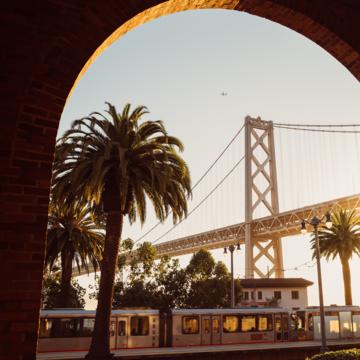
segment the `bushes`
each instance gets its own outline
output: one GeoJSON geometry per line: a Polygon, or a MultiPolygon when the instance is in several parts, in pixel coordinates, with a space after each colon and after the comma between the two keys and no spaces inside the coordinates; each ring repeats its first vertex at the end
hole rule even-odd
{"type": "Polygon", "coordinates": [[[348,349],[350,350],[330,351],[323,354],[319,354],[315,355],[309,359],[307,360],[360,360],[360,349],[348,349]]]}

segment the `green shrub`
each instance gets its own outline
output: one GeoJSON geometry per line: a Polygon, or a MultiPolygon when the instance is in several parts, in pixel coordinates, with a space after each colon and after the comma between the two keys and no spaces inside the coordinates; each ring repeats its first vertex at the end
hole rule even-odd
{"type": "Polygon", "coordinates": [[[308,360],[360,360],[360,349],[355,349],[354,347],[354,349],[335,351],[330,351],[323,354],[319,354],[315,355],[309,359],[308,357],[308,360]]]}

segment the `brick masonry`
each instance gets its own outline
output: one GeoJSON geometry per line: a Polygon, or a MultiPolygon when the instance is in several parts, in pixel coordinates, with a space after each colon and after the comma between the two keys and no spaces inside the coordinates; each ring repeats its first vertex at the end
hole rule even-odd
{"type": "Polygon", "coordinates": [[[52,160],[58,123],[67,97],[78,76],[83,73],[95,57],[120,36],[135,27],[154,18],[186,9],[209,8],[223,8],[244,11],[273,20],[303,34],[317,43],[334,56],[358,79],[360,78],[360,9],[358,0],[278,0],[274,1],[256,0],[171,0],[166,2],[159,0],[91,0],[64,1],[56,0],[28,1],[21,0],[4,0],[0,14],[1,58],[0,77],[1,121],[0,144],[0,360],[22,359],[26,360],[35,358],[42,277],[46,235],[47,209],[52,160]]]}

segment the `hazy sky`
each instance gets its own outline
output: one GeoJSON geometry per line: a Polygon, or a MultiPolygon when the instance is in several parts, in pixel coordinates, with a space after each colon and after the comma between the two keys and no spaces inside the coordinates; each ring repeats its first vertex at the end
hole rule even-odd
{"type": "MultiPolygon", "coordinates": [[[[118,40],[97,59],[79,82],[68,101],[61,119],[59,134],[69,127],[72,120],[105,109],[105,100],[115,104],[120,110],[127,101],[134,105],[146,105],[150,111],[149,119],[163,119],[167,130],[181,139],[185,146],[184,157],[190,167],[193,183],[200,177],[241,126],[246,115],[256,116],[277,122],[334,124],[339,123],[359,123],[360,116],[359,99],[360,91],[358,81],[335,59],[314,43],[295,32],[270,21],[235,11],[201,10],[184,12],[160,18],[135,29],[118,40]]],[[[276,130],[275,135],[279,189],[280,211],[288,210],[343,196],[360,192],[360,148],[358,135],[334,135],[276,130]]],[[[167,240],[243,221],[244,217],[244,168],[240,166],[205,205],[162,240],[167,240]]],[[[303,277],[316,283],[309,290],[310,304],[317,304],[316,270],[312,264],[300,265],[312,260],[308,237],[300,236],[283,240],[286,277],[303,277]]],[[[244,138],[242,133],[222,161],[194,193],[194,199],[190,209],[209,192],[244,153],[244,138]]],[[[343,293],[341,267],[338,261],[323,263],[324,300],[326,304],[343,303],[343,293]]],[[[137,239],[156,223],[150,211],[145,227],[135,226],[125,228],[123,236],[137,239]]],[[[360,288],[355,278],[360,275],[360,261],[357,257],[351,263],[354,303],[360,304],[360,288]]],[[[244,277],[244,249],[236,257],[235,274],[244,277]]],[[[145,240],[153,241],[170,228],[169,223],[151,233],[145,240]]],[[[219,250],[214,252],[216,258],[228,264],[230,259],[219,250]]],[[[184,265],[189,257],[182,259],[184,265]]]]}

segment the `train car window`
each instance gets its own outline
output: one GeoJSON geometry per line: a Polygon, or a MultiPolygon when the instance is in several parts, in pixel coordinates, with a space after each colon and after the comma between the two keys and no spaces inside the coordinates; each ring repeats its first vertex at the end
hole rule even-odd
{"type": "Polygon", "coordinates": [[[92,336],[94,325],[95,319],[83,318],[49,318],[45,319],[41,319],[40,323],[40,327],[39,338],[58,338],[81,337],[88,337],[92,336]]]}
{"type": "Polygon", "coordinates": [[[41,319],[40,322],[39,337],[42,338],[47,338],[51,337],[52,321],[52,319],[41,319]]]}
{"type": "Polygon", "coordinates": [[[183,334],[195,334],[199,333],[199,317],[197,316],[183,316],[182,321],[182,330],[183,334]]]}
{"type": "Polygon", "coordinates": [[[50,337],[62,337],[62,330],[61,323],[61,319],[51,319],[52,324],[51,327],[51,332],[50,337]]]}
{"type": "Polygon", "coordinates": [[[360,336],[360,312],[358,311],[353,311],[353,317],[352,315],[353,323],[353,333],[355,338],[359,338],[360,336]]]}
{"type": "Polygon", "coordinates": [[[289,323],[289,319],[287,315],[283,316],[285,315],[282,315],[282,326],[284,331],[288,331],[289,325],[288,327],[289,323]]]}
{"type": "Polygon", "coordinates": [[[220,331],[220,323],[219,319],[215,318],[216,319],[212,319],[212,326],[213,332],[214,334],[218,334],[220,331]]]}
{"type": "Polygon", "coordinates": [[[352,315],[351,311],[341,311],[339,312],[340,328],[340,336],[346,338],[351,337],[352,335],[352,315]]]}
{"type": "Polygon", "coordinates": [[[282,328],[281,319],[280,315],[276,316],[275,317],[275,331],[277,332],[281,332],[282,328]]]}
{"type": "Polygon", "coordinates": [[[308,316],[308,327],[309,331],[313,331],[313,316],[314,315],[310,314],[308,316]]]}
{"type": "Polygon", "coordinates": [[[74,318],[75,319],[58,319],[56,320],[60,320],[60,337],[76,337],[80,335],[80,320],[82,319],[78,319],[74,318]]]}
{"type": "Polygon", "coordinates": [[[81,320],[83,319],[71,318],[57,318],[53,319],[48,319],[48,321],[51,321],[51,325],[50,336],[48,337],[60,338],[65,337],[77,337],[81,336],[81,320]]]}
{"type": "Polygon", "coordinates": [[[203,333],[205,334],[209,334],[210,332],[210,319],[203,319],[203,333]]]}
{"type": "Polygon", "coordinates": [[[131,318],[131,336],[144,336],[149,335],[149,318],[146,316],[134,316],[132,317],[131,318]]]}
{"type": "Polygon", "coordinates": [[[254,315],[242,315],[241,318],[241,332],[247,332],[256,331],[256,316],[254,315]]]}
{"type": "Polygon", "coordinates": [[[118,335],[121,336],[126,336],[126,321],[124,320],[120,320],[118,323],[118,335]]]}
{"type": "Polygon", "coordinates": [[[260,331],[271,331],[273,330],[272,315],[258,315],[258,325],[257,330],[260,331]]]}
{"type": "Polygon", "coordinates": [[[239,330],[239,317],[237,316],[227,315],[223,317],[223,331],[226,333],[238,332],[239,330]]]}
{"type": "Polygon", "coordinates": [[[92,336],[94,328],[95,319],[93,318],[85,318],[81,320],[83,320],[82,333],[81,331],[83,337],[88,337],[92,336]]]}
{"type": "Polygon", "coordinates": [[[305,329],[305,312],[302,311],[300,312],[301,311],[297,312],[297,329],[305,329]]]}
{"type": "Polygon", "coordinates": [[[289,317],[290,325],[290,330],[292,331],[296,331],[298,328],[298,320],[299,322],[297,315],[293,313],[292,314],[291,313],[289,317]]]}
{"type": "Polygon", "coordinates": [[[110,327],[109,329],[110,335],[111,337],[115,336],[116,328],[116,323],[115,321],[111,321],[110,323],[110,327]]]}

